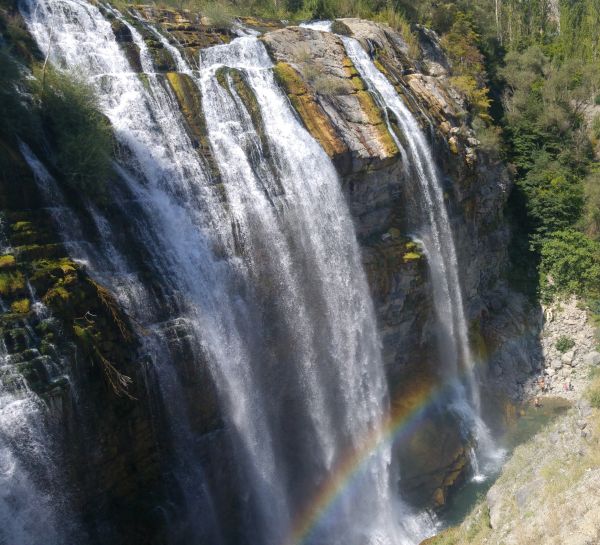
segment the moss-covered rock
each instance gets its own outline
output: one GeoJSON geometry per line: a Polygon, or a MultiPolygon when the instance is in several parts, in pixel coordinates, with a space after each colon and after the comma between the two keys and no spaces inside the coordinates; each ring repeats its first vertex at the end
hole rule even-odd
{"type": "Polygon", "coordinates": [[[307,129],[320,144],[330,157],[340,156],[348,152],[348,148],[336,133],[327,116],[308,89],[307,85],[302,79],[301,75],[289,63],[279,62],[274,65],[274,73],[279,83],[283,88],[307,129]]]}
{"type": "Polygon", "coordinates": [[[370,94],[366,90],[366,86],[347,54],[340,39],[334,35],[306,29],[288,28],[265,35],[262,39],[275,61],[275,74],[307,128],[334,160],[340,171],[359,170],[370,168],[380,168],[396,158],[399,152],[385,122],[384,116],[370,94]]]}
{"type": "Polygon", "coordinates": [[[16,263],[15,257],[13,255],[7,254],[6,255],[0,256],[0,269],[11,269],[15,267],[16,263]]]}
{"type": "Polygon", "coordinates": [[[11,302],[11,310],[16,313],[23,314],[27,314],[30,310],[30,301],[28,298],[24,298],[11,302]]]}

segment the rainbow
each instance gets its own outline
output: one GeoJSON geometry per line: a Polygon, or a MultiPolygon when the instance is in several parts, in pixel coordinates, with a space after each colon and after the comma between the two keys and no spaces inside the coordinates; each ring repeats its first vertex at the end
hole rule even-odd
{"type": "Polygon", "coordinates": [[[410,436],[422,421],[427,411],[440,397],[444,393],[443,389],[431,387],[411,399],[412,408],[408,409],[404,406],[392,404],[392,409],[379,426],[373,429],[367,436],[359,448],[348,453],[339,461],[327,480],[322,485],[318,487],[310,503],[294,520],[284,545],[302,545],[320,521],[333,507],[341,496],[375,451],[393,440],[410,436]]]}
{"type": "MultiPolygon", "coordinates": [[[[290,530],[282,545],[301,545],[306,541],[322,519],[332,511],[337,502],[351,485],[355,477],[363,469],[372,453],[392,441],[410,437],[423,421],[427,411],[447,393],[448,385],[431,385],[411,398],[407,404],[392,403],[390,412],[377,427],[370,431],[360,447],[349,452],[341,458],[327,479],[318,487],[310,502],[293,520],[290,530]]],[[[475,365],[481,365],[486,362],[478,358],[475,365]]],[[[526,336],[530,331],[526,330],[518,338],[526,336]]],[[[486,360],[492,359],[488,353],[486,360]]],[[[503,347],[498,346],[496,351],[503,347]]]]}

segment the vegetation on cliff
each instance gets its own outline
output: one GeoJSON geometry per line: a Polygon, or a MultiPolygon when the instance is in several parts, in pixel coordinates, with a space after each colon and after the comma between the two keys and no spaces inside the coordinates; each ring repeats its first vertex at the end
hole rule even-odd
{"type": "Polygon", "coordinates": [[[489,110],[496,125],[486,130],[502,137],[491,141],[513,167],[516,183],[510,203],[515,225],[513,245],[514,281],[545,299],[575,293],[587,299],[595,309],[600,293],[600,189],[598,140],[600,136],[600,71],[597,26],[600,21],[600,6],[596,0],[546,2],[539,0],[524,3],[513,0],[446,1],[442,2],[398,0],[394,5],[416,22],[425,23],[442,35],[441,42],[453,63],[453,70],[458,83],[471,91],[471,100],[484,119],[489,110]]]}
{"type": "Polygon", "coordinates": [[[58,177],[68,188],[80,191],[89,197],[101,199],[107,179],[110,175],[113,152],[112,130],[106,118],[100,113],[94,93],[86,83],[74,76],[53,68],[31,42],[13,5],[0,8],[0,29],[7,38],[0,45],[0,166],[4,175],[10,173],[15,160],[11,151],[17,147],[19,141],[23,141],[33,148],[48,149],[47,157],[51,158],[58,177]]]}
{"type": "Polygon", "coordinates": [[[90,278],[85,270],[71,259],[41,198],[35,179],[21,152],[23,144],[37,152],[68,199],[80,204],[90,199],[102,205],[108,180],[111,175],[113,152],[112,127],[100,111],[93,89],[78,78],[53,68],[32,42],[13,2],[4,0],[0,5],[0,29],[4,38],[0,45],[0,232],[5,255],[0,256],[0,296],[4,304],[0,319],[0,332],[4,337],[6,348],[11,357],[23,359],[21,374],[28,379],[29,387],[41,394],[52,390],[55,385],[42,365],[38,352],[44,357],[55,354],[58,345],[67,353],[64,343],[74,343],[93,368],[100,369],[109,387],[115,394],[131,397],[128,388],[131,381],[121,370],[135,355],[136,343],[131,325],[109,292],[90,278]],[[20,335],[24,328],[36,331],[38,344],[32,347],[27,335],[20,335]],[[35,306],[41,304],[51,311],[52,318],[42,320],[35,306]]]}

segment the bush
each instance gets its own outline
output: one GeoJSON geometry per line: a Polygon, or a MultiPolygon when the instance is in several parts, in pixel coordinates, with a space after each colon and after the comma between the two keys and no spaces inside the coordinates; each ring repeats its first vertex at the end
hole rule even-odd
{"type": "Polygon", "coordinates": [[[592,240],[582,233],[573,229],[555,232],[552,236],[543,241],[541,248],[540,279],[543,294],[548,298],[555,294],[573,293],[582,296],[588,296],[596,294],[600,291],[600,243],[592,240]]]}
{"type": "Polygon", "coordinates": [[[575,346],[575,341],[570,337],[563,335],[557,340],[555,346],[557,350],[561,353],[565,353],[566,352],[575,346]]]}
{"type": "Polygon", "coordinates": [[[56,168],[63,174],[64,180],[70,187],[95,198],[103,196],[111,168],[112,146],[112,133],[110,124],[100,111],[92,88],[82,81],[63,72],[47,68],[45,74],[37,71],[37,93],[40,100],[42,121],[54,151],[53,156],[56,168]]]}
{"type": "Polygon", "coordinates": [[[494,157],[498,157],[502,150],[502,132],[499,127],[487,123],[481,118],[477,117],[473,121],[472,125],[475,132],[476,139],[479,140],[481,149],[482,149],[489,153],[494,157]]]}

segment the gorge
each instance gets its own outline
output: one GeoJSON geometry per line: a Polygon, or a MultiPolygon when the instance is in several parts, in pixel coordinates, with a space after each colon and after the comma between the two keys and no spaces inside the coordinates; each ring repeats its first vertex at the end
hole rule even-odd
{"type": "Polygon", "coordinates": [[[458,85],[437,34],[417,24],[410,36],[379,22],[347,17],[298,25],[244,16],[227,25],[185,9],[79,0],[3,0],[0,30],[24,110],[41,106],[41,128],[21,122],[10,138],[2,135],[0,298],[2,309],[0,357],[0,538],[2,544],[295,545],[418,545],[441,530],[446,500],[470,479],[484,480],[498,470],[505,454],[498,439],[511,410],[526,394],[544,365],[541,309],[511,282],[510,246],[514,228],[506,206],[514,182],[504,162],[478,139],[471,97],[458,85]],[[51,100],[76,112],[64,127],[50,116],[51,100]],[[99,129],[94,134],[76,113],[92,109],[99,129]],[[105,169],[92,162],[98,153],[110,156],[105,169]],[[81,139],[89,146],[76,156],[81,139]]]}

